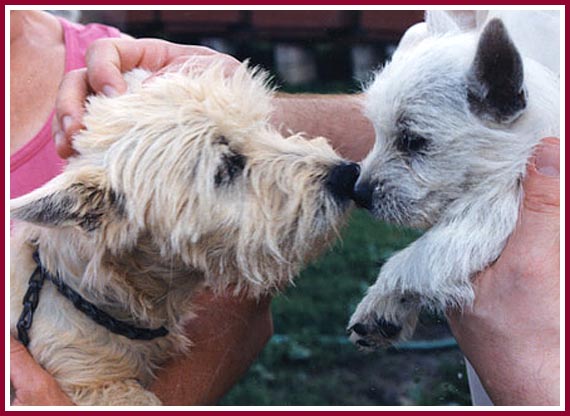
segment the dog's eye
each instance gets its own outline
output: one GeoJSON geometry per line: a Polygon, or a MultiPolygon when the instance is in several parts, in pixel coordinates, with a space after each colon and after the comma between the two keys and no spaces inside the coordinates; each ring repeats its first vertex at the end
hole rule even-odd
{"type": "Polygon", "coordinates": [[[222,155],[221,163],[216,173],[214,180],[217,187],[223,184],[229,184],[242,172],[245,167],[246,161],[246,157],[238,153],[234,152],[230,152],[222,155]]]}
{"type": "Polygon", "coordinates": [[[410,131],[404,130],[398,138],[397,142],[397,146],[398,150],[404,153],[409,154],[413,154],[420,153],[427,148],[428,140],[424,137],[410,131]]]}

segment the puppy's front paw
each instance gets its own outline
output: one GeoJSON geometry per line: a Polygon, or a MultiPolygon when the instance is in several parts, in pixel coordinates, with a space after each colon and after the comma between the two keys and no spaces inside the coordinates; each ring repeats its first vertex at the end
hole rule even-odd
{"type": "Polygon", "coordinates": [[[373,320],[371,319],[365,319],[349,326],[348,330],[349,339],[363,351],[370,351],[382,347],[386,347],[397,340],[402,331],[402,327],[394,323],[386,321],[381,317],[373,320]]]}
{"type": "Polygon", "coordinates": [[[396,342],[406,338],[412,334],[417,322],[418,314],[412,297],[404,297],[400,295],[386,296],[376,298],[368,294],[361,302],[350,320],[347,331],[350,341],[364,351],[371,351],[378,348],[387,347],[396,342]]]}

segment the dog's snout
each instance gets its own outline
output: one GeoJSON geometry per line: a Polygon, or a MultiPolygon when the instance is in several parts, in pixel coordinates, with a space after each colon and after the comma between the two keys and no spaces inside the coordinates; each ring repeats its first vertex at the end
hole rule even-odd
{"type": "Polygon", "coordinates": [[[334,196],[342,200],[347,200],[351,198],[354,187],[360,173],[360,166],[355,163],[343,163],[336,166],[330,171],[327,182],[327,186],[334,196]]]}
{"type": "Polygon", "coordinates": [[[370,210],[372,208],[372,204],[374,188],[370,182],[362,182],[357,185],[354,189],[352,197],[357,205],[362,208],[370,210]]]}

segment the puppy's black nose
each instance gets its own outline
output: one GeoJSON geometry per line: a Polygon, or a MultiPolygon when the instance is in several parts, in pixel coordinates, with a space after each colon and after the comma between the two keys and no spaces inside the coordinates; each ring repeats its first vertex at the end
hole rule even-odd
{"type": "Polygon", "coordinates": [[[367,182],[362,182],[355,187],[352,197],[356,204],[360,207],[368,210],[372,209],[373,201],[373,194],[374,188],[371,183],[367,182]]]}
{"type": "Polygon", "coordinates": [[[354,187],[360,173],[360,168],[358,164],[354,163],[343,163],[334,167],[330,172],[327,181],[327,187],[336,198],[340,200],[347,200],[351,198],[354,187]]]}

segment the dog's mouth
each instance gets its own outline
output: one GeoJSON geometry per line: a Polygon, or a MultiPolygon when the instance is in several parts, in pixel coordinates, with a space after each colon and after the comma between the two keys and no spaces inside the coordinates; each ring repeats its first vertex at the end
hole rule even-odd
{"type": "Polygon", "coordinates": [[[357,207],[368,210],[375,218],[383,221],[400,225],[406,225],[410,219],[410,213],[408,208],[413,204],[409,200],[407,204],[388,192],[386,192],[383,185],[374,182],[364,181],[358,181],[355,186],[351,196],[357,207]]]}
{"type": "Polygon", "coordinates": [[[370,211],[373,217],[384,222],[404,227],[410,227],[420,229],[427,229],[433,225],[428,213],[418,207],[422,203],[411,199],[402,199],[390,194],[375,194],[370,198],[366,198],[363,202],[367,206],[357,205],[370,211]]]}

